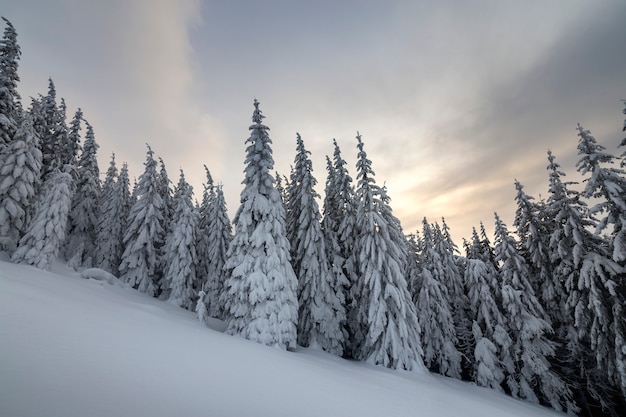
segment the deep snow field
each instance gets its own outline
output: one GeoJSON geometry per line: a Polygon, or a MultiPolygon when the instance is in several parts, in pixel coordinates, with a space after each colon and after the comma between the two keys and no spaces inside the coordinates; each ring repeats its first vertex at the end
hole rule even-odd
{"type": "Polygon", "coordinates": [[[228,417],[249,416],[262,417],[351,416],[360,417],[431,416],[496,417],[517,416],[524,417],[557,416],[561,414],[473,385],[437,375],[391,370],[335,357],[316,350],[300,348],[295,352],[286,352],[223,334],[224,323],[215,320],[209,328],[197,321],[195,314],[127,288],[120,283],[81,278],[80,274],[57,262],[49,272],[7,262],[7,255],[0,252],[0,417],[186,417],[205,416],[228,417]]]}

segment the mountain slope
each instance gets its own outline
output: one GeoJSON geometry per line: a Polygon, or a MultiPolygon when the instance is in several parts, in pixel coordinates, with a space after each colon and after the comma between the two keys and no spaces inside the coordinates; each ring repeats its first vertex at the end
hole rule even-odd
{"type": "Polygon", "coordinates": [[[84,278],[61,264],[54,264],[53,273],[0,261],[0,416],[36,417],[113,416],[214,416],[221,417],[254,416],[359,416],[465,416],[495,417],[514,416],[535,417],[560,415],[549,410],[462,382],[434,375],[396,371],[341,359],[310,349],[286,352],[222,334],[223,323],[215,321],[209,329],[198,322],[194,314],[119,285],[84,278]]]}

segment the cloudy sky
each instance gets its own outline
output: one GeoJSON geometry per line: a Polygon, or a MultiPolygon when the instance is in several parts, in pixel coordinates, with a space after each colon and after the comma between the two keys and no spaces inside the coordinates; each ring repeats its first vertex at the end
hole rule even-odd
{"type": "Polygon", "coordinates": [[[420,228],[423,216],[434,222],[445,216],[458,245],[482,219],[491,231],[494,210],[510,225],[514,214],[514,179],[518,179],[532,196],[547,195],[546,152],[550,147],[570,179],[576,179],[576,122],[580,122],[610,150],[617,152],[623,120],[621,99],[626,99],[626,3],[622,0],[497,1],[339,0],[221,0],[0,0],[0,13],[15,25],[22,50],[20,91],[26,104],[39,93],[46,94],[48,77],[53,77],[59,97],[65,97],[71,115],[80,106],[94,128],[100,148],[100,168],[105,172],[111,152],[116,152],[118,164],[126,160],[134,177],[142,173],[146,142],[163,158],[174,183],[182,167],[200,199],[205,163],[217,181],[224,184],[231,217],[239,204],[245,145],[255,97],[259,100],[271,133],[277,170],[287,175],[294,156],[296,131],[300,133],[312,155],[320,195],[325,181],[325,155],[332,154],[332,138],[336,138],[350,166],[354,167],[357,130],[362,134],[379,183],[387,182],[394,210],[408,233],[420,228]]]}

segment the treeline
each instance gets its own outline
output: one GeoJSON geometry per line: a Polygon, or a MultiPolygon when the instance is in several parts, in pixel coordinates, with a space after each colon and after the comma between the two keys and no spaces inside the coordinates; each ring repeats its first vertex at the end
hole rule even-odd
{"type": "Polygon", "coordinates": [[[626,261],[626,161],[607,152],[585,128],[578,126],[578,170],[585,178],[583,190],[576,190],[548,151],[548,199],[535,201],[518,181],[513,235],[496,213],[494,242],[489,241],[482,224],[463,245],[465,256],[461,256],[445,222],[431,223],[425,218],[421,231],[406,236],[392,210],[386,188],[378,185],[361,136],[357,133],[356,177],[353,181],[336,140],[332,158],[328,157],[323,206],[320,210],[310,156],[300,135],[296,135],[296,154],[289,178],[275,173],[269,131],[256,99],[247,144],[241,203],[231,224],[220,183],[216,185],[208,169],[200,205],[194,202],[193,191],[181,171],[177,185],[172,187],[163,161],[148,146],[144,171],[131,188],[126,163],[118,170],[114,155],[101,182],[94,131],[79,108],[67,126],[67,111],[63,98],[57,103],[55,85],[50,79],[47,95],[32,99],[29,109],[23,108],[17,89],[20,52],[14,27],[5,19],[6,28],[0,46],[0,249],[9,253],[12,261],[47,269],[59,255],[76,269],[99,267],[140,291],[197,312],[203,322],[212,317],[226,321],[228,333],[287,350],[300,346],[320,348],[332,354],[398,369],[430,371],[468,381],[559,410],[584,415],[621,415],[626,394],[625,274],[626,261]],[[79,131],[86,125],[84,141],[79,131]]]}

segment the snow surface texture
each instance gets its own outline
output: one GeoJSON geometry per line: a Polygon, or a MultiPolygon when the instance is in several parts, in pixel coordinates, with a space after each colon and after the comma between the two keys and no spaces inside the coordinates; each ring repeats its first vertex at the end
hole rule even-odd
{"type": "Polygon", "coordinates": [[[0,253],[0,416],[41,417],[179,416],[256,417],[356,416],[361,417],[430,416],[533,417],[562,415],[547,409],[507,397],[494,391],[436,375],[392,370],[338,358],[318,350],[298,348],[296,352],[286,352],[223,334],[224,323],[210,318],[209,328],[198,322],[195,314],[128,288],[115,285],[102,285],[109,277],[96,270],[83,271],[90,279],[82,279],[80,274],[59,263],[53,264],[51,273],[33,267],[8,263],[6,254],[0,253]]]}

